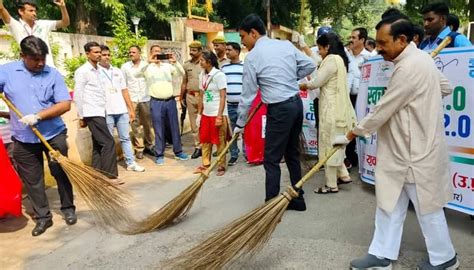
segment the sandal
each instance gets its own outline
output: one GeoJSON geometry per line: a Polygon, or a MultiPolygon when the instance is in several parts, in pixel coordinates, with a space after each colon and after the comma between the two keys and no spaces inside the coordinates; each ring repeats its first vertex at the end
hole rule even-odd
{"type": "Polygon", "coordinates": [[[344,179],[342,178],[338,178],[337,180],[337,184],[339,185],[348,184],[352,182],[352,179],[349,177],[344,179]]]}
{"type": "Polygon", "coordinates": [[[226,169],[223,167],[219,167],[217,170],[216,176],[223,176],[225,173],[226,169]]]}
{"type": "Polygon", "coordinates": [[[315,193],[319,194],[323,194],[338,193],[339,191],[337,187],[333,187],[333,188],[326,186],[322,187],[318,187],[320,188],[314,190],[315,193]]]}
{"type": "Polygon", "coordinates": [[[204,173],[209,167],[210,166],[206,166],[202,165],[198,167],[197,167],[193,173],[196,174],[204,173]]]}

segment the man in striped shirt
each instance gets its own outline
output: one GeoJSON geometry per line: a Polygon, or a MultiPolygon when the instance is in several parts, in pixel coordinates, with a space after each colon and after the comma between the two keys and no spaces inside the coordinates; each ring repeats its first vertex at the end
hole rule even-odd
{"type": "MultiPolygon", "coordinates": [[[[226,45],[226,53],[227,57],[230,61],[230,63],[223,65],[220,70],[225,73],[227,80],[227,103],[228,113],[232,127],[234,130],[238,118],[238,114],[237,114],[239,102],[242,90],[242,86],[243,64],[239,57],[241,49],[240,44],[233,42],[227,42],[226,45]]],[[[239,149],[237,145],[237,141],[234,141],[230,148],[231,157],[228,164],[230,167],[236,164],[238,159],[239,149]]],[[[242,148],[245,157],[245,146],[242,138],[242,148]]]]}

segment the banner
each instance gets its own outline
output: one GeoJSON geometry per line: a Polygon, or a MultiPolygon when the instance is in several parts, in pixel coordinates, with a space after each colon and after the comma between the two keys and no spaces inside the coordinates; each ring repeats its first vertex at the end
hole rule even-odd
{"type": "MultiPolygon", "coordinates": [[[[447,78],[454,89],[453,93],[443,99],[445,135],[449,150],[450,166],[450,179],[445,180],[451,182],[454,190],[453,199],[446,207],[469,214],[474,216],[474,127],[473,123],[474,115],[474,47],[464,48],[445,49],[434,60],[437,67],[447,78]]],[[[374,106],[383,95],[393,70],[393,63],[384,61],[380,56],[369,60],[362,66],[360,88],[358,96],[356,109],[358,120],[362,119],[374,106]]],[[[373,134],[370,138],[357,139],[357,143],[359,158],[359,172],[362,180],[373,185],[376,181],[374,173],[377,164],[376,151],[377,134],[373,134]]]]}
{"type": "Polygon", "coordinates": [[[300,91],[300,96],[302,100],[303,106],[303,118],[302,135],[304,150],[304,154],[315,156],[317,156],[318,152],[317,134],[317,130],[315,126],[316,124],[316,120],[318,116],[315,110],[314,99],[316,98],[316,94],[312,91],[300,91]]]}

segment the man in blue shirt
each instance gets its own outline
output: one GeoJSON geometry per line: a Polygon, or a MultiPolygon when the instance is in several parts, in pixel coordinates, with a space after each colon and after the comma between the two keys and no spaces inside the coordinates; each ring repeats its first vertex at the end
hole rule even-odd
{"type": "MultiPolygon", "coordinates": [[[[284,155],[290,175],[290,179],[293,186],[301,179],[301,170],[299,158],[299,137],[302,129],[303,107],[299,92],[298,80],[311,74],[316,67],[312,59],[306,56],[289,42],[269,39],[266,35],[266,30],[262,19],[253,13],[242,20],[239,30],[239,34],[244,45],[250,51],[245,60],[243,71],[243,87],[241,97],[239,102],[238,117],[234,133],[240,133],[246,123],[250,106],[256,95],[259,87],[262,95],[262,102],[267,105],[264,157],[264,166],[266,174],[266,201],[278,196],[280,189],[280,161],[284,155]]],[[[299,190],[299,197],[292,200],[287,208],[299,211],[307,210],[303,197],[303,191],[299,190]]]]}
{"type": "Polygon", "coordinates": [[[423,17],[425,33],[429,37],[424,40],[420,45],[420,49],[425,50],[432,50],[436,48],[448,35],[453,39],[451,43],[446,47],[459,47],[472,46],[471,42],[467,38],[467,37],[461,34],[456,32],[452,32],[450,28],[446,24],[449,13],[449,7],[444,3],[432,3],[427,5],[422,9],[421,13],[423,17]]]}
{"type": "Polygon", "coordinates": [[[0,66],[0,91],[25,115],[20,120],[15,113],[11,112],[11,128],[14,145],[13,156],[17,165],[17,170],[24,184],[35,215],[36,225],[32,232],[33,237],[43,233],[53,224],[44,185],[43,152],[47,155],[51,172],[57,182],[62,210],[67,225],[72,225],[76,223],[75,207],[73,203],[73,190],[70,181],[58,163],[50,160],[48,150],[40,141],[31,130],[30,125],[36,126],[50,144],[63,155],[67,156],[68,147],[66,142],[67,134],[66,127],[60,116],[70,110],[70,96],[61,74],[55,69],[45,65],[45,59],[48,52],[48,48],[45,42],[34,36],[28,36],[20,42],[22,60],[0,66]]]}

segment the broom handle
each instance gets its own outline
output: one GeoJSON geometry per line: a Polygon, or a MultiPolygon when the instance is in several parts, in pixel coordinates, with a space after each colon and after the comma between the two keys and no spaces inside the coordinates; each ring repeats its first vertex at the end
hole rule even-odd
{"type": "MultiPolygon", "coordinates": [[[[340,146],[336,147],[333,147],[327,155],[314,166],[313,166],[311,170],[300,179],[295,186],[297,189],[301,188],[308,179],[321,168],[321,166],[325,163],[339,150],[340,146]]],[[[430,54],[432,58],[436,56],[452,41],[451,37],[447,36],[430,54]]]]}
{"type": "Polygon", "coordinates": [[[430,54],[433,58],[438,55],[441,51],[443,49],[452,41],[452,38],[449,36],[447,36],[430,54]]]}
{"type": "Polygon", "coordinates": [[[308,181],[314,174],[315,173],[320,170],[320,168],[337,152],[341,147],[339,146],[335,146],[337,147],[333,147],[326,156],[315,165],[311,168],[311,170],[302,177],[295,185],[296,188],[299,189],[304,185],[304,183],[308,181]]]}
{"type": "MultiPolygon", "coordinates": [[[[210,167],[206,170],[206,173],[208,173],[212,171],[217,165],[218,162],[226,155],[228,150],[233,142],[238,138],[239,134],[233,134],[233,135],[231,139],[227,144],[226,146],[221,152],[215,160],[215,161],[211,163],[210,167]]],[[[247,119],[247,123],[253,118],[256,113],[264,103],[260,102],[249,115],[247,119]]]]}
{"type": "MultiPolygon", "coordinates": [[[[30,125],[30,127],[35,134],[37,136],[50,152],[52,152],[56,151],[47,141],[37,128],[34,126],[30,125]]],[[[15,112],[20,119],[23,118],[23,114],[8,100],[4,94],[0,95],[0,96],[5,102],[10,109],[15,112]]]]}

